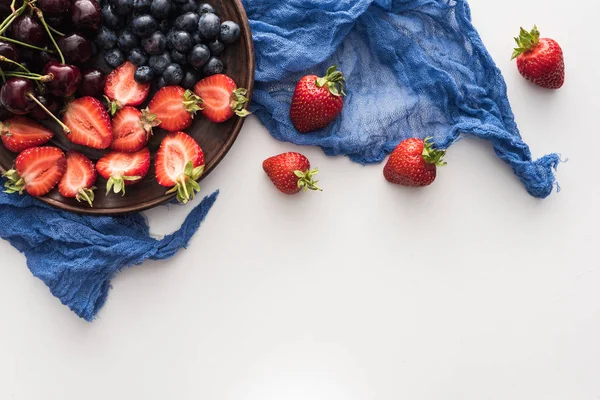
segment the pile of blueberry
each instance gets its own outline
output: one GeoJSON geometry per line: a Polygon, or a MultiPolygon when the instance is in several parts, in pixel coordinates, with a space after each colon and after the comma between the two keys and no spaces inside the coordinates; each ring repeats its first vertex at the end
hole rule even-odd
{"type": "Polygon", "coordinates": [[[222,73],[225,67],[220,57],[226,46],[238,40],[241,34],[239,25],[232,21],[221,22],[214,9],[209,3],[197,4],[195,0],[103,0],[102,8],[103,24],[96,35],[95,42],[104,52],[104,60],[111,68],[116,68],[128,59],[137,66],[134,78],[139,83],[157,82],[158,87],[170,85],[180,85],[189,89],[202,77],[222,73]]]}

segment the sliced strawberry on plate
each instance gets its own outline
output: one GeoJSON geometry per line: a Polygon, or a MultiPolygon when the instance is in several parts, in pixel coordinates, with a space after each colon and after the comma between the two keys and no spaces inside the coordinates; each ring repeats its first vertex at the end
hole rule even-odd
{"type": "Polygon", "coordinates": [[[115,193],[121,193],[125,196],[125,186],[131,185],[137,183],[147,174],[150,164],[150,153],[148,148],[145,148],[135,153],[113,152],[109,153],[99,159],[96,165],[96,169],[101,176],[108,180],[106,190],[107,196],[113,189],[115,193]]]}
{"type": "Polygon", "coordinates": [[[94,186],[97,176],[96,170],[91,160],[82,154],[74,151],[69,151],[66,155],[67,168],[64,174],[58,184],[58,190],[63,197],[70,198],[75,198],[78,202],[85,201],[92,207],[95,195],[93,191],[97,188],[94,186]]]}
{"type": "Polygon", "coordinates": [[[195,192],[200,190],[199,184],[196,182],[202,174],[204,169],[204,155],[202,150],[196,141],[188,135],[182,132],[175,132],[167,135],[162,142],[156,156],[156,179],[160,185],[172,188],[165,194],[177,193],[177,201],[184,203],[194,198],[195,192]]]}
{"type": "Polygon", "coordinates": [[[105,149],[109,147],[113,139],[112,128],[110,118],[104,107],[100,101],[90,96],[86,96],[77,99],[69,103],[66,108],[62,119],[63,123],[68,127],[71,133],[66,135],[69,140],[74,143],[98,149],[105,149]]]}
{"type": "Polygon", "coordinates": [[[152,134],[152,128],[159,125],[160,121],[157,119],[155,114],[150,114],[148,109],[140,111],[134,107],[126,106],[117,112],[112,120],[113,141],[110,147],[112,150],[124,152],[137,152],[146,146],[152,134]]]}
{"type": "Polygon", "coordinates": [[[22,194],[24,190],[32,196],[42,196],[50,192],[56,185],[64,174],[67,164],[65,155],[59,148],[45,146],[47,147],[36,147],[25,150],[18,155],[15,161],[15,167],[2,175],[7,178],[5,185],[7,193],[17,193],[22,194]]]}
{"type": "Polygon", "coordinates": [[[160,89],[154,96],[150,102],[148,108],[152,114],[156,114],[156,118],[162,122],[157,126],[168,131],[177,131],[185,129],[191,125],[195,113],[201,109],[202,100],[191,91],[178,86],[167,86],[160,89]]]}
{"type": "Polygon", "coordinates": [[[248,101],[246,89],[237,87],[236,83],[229,76],[222,74],[216,74],[203,79],[197,82],[194,88],[194,92],[203,100],[203,107],[202,114],[211,121],[217,123],[227,121],[235,115],[245,117],[251,113],[244,108],[248,101]]]}
{"type": "Polygon", "coordinates": [[[23,116],[14,116],[0,123],[0,137],[5,147],[10,151],[17,153],[29,148],[43,145],[49,141],[53,136],[53,132],[33,120],[23,116]]]}
{"type": "Polygon", "coordinates": [[[134,74],[137,68],[131,62],[127,61],[111,72],[107,77],[104,89],[104,93],[109,101],[109,110],[111,115],[115,114],[117,110],[125,106],[135,106],[139,105],[145,100],[149,93],[150,89],[150,84],[143,84],[137,83],[134,79],[134,74]]]}

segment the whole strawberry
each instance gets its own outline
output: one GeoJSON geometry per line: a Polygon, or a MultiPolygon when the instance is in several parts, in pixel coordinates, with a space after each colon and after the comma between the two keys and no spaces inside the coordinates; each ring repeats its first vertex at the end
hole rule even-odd
{"type": "Polygon", "coordinates": [[[518,46],[513,51],[512,59],[517,59],[517,67],[522,76],[536,84],[542,87],[552,89],[558,89],[563,86],[565,77],[565,69],[563,52],[560,46],[555,40],[547,38],[540,38],[540,32],[535,25],[531,32],[527,32],[525,29],[521,28],[519,37],[514,38],[518,46]]]}
{"type": "Polygon", "coordinates": [[[304,76],[297,84],[292,100],[290,111],[291,120],[296,129],[302,133],[306,133],[326,127],[341,113],[344,102],[343,97],[345,94],[344,89],[345,79],[341,71],[337,71],[336,66],[332,66],[327,71],[326,76],[320,78],[315,75],[304,76]]]}
{"type": "Polygon", "coordinates": [[[419,138],[411,138],[403,141],[394,149],[383,170],[384,176],[389,182],[405,186],[416,187],[428,186],[435,181],[437,166],[443,166],[447,164],[441,160],[446,152],[437,150],[433,148],[433,143],[431,138],[427,138],[423,140],[419,138]]]}
{"type": "Polygon", "coordinates": [[[266,173],[278,190],[283,193],[291,195],[306,189],[323,191],[317,185],[318,181],[313,180],[313,176],[319,171],[316,169],[310,170],[310,162],[304,155],[294,152],[289,152],[274,156],[263,161],[263,168],[266,173]]]}

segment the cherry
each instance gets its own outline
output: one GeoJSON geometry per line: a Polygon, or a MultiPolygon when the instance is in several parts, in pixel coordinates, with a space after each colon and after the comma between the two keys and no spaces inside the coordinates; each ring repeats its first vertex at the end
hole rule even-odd
{"type": "Polygon", "coordinates": [[[91,42],[79,33],[72,33],[61,37],[58,41],[58,45],[67,63],[85,63],[91,57],[92,51],[91,42]]]}
{"type": "Polygon", "coordinates": [[[99,69],[95,68],[89,68],[82,71],[82,81],[78,93],[82,96],[89,96],[96,97],[101,96],[103,92],[106,79],[106,75],[99,69]]]}
{"type": "Polygon", "coordinates": [[[0,103],[0,120],[4,121],[6,119],[10,118],[13,114],[9,111],[0,103]]]}
{"type": "Polygon", "coordinates": [[[34,91],[34,86],[31,80],[19,77],[14,77],[7,80],[0,90],[0,103],[9,111],[15,114],[26,114],[34,108],[36,104],[26,95],[34,91]]]}
{"type": "Polygon", "coordinates": [[[30,15],[24,14],[16,19],[11,26],[12,38],[21,42],[37,46],[43,46],[46,41],[47,35],[42,25],[37,19],[30,15]]]}
{"type": "Polygon", "coordinates": [[[73,24],[77,27],[83,29],[88,29],[97,30],[102,22],[101,8],[97,2],[93,0],[75,0],[72,5],[71,16],[73,24]]]}
{"type": "Polygon", "coordinates": [[[57,61],[50,61],[43,67],[43,75],[51,74],[55,77],[50,81],[46,83],[46,86],[53,95],[60,97],[68,97],[73,95],[78,88],[81,82],[81,74],[79,70],[75,65],[63,64],[57,61]]]}
{"type": "Polygon", "coordinates": [[[67,12],[70,10],[71,4],[69,0],[37,0],[37,7],[43,11],[46,15],[50,16],[54,16],[62,14],[67,12]]]}
{"type": "MultiPolygon", "coordinates": [[[[36,96],[37,100],[53,114],[57,112],[59,108],[59,102],[54,96],[46,94],[38,94],[36,96]]],[[[44,120],[50,118],[50,115],[38,105],[37,105],[31,110],[30,115],[35,119],[44,120]]]]}
{"type": "MultiPolygon", "coordinates": [[[[19,56],[18,52],[16,48],[13,44],[0,41],[0,56],[3,56],[9,59],[14,61],[19,62],[19,56]]],[[[15,65],[7,62],[0,62],[0,67],[4,70],[11,70],[15,68],[15,65]]]]}
{"type": "MultiPolygon", "coordinates": [[[[57,60],[53,54],[46,52],[42,52],[38,50],[28,48],[20,48],[21,58],[29,63],[27,65],[43,67],[45,65],[50,61],[57,60]]],[[[33,69],[28,67],[29,71],[33,69]]]]}

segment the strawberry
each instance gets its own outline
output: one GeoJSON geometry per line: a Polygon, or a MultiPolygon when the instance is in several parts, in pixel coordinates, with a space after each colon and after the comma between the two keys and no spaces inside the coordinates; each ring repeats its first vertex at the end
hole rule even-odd
{"type": "Polygon", "coordinates": [[[519,37],[514,38],[518,46],[513,51],[512,59],[517,59],[517,67],[522,76],[536,84],[542,87],[552,89],[558,89],[563,86],[565,77],[565,69],[563,52],[560,46],[555,40],[547,38],[540,38],[540,32],[535,25],[531,33],[521,28],[519,37]]]}
{"type": "Polygon", "coordinates": [[[17,153],[29,148],[39,146],[48,142],[53,136],[53,132],[40,124],[30,119],[23,116],[14,116],[0,123],[0,137],[5,147],[10,151],[17,153]]]}
{"type": "Polygon", "coordinates": [[[136,66],[130,62],[127,61],[111,72],[107,77],[104,89],[104,93],[109,102],[110,115],[114,115],[117,110],[125,106],[135,106],[139,105],[145,100],[149,93],[150,89],[150,84],[141,84],[136,82],[134,78],[134,74],[136,70],[136,66]]]}
{"type": "Polygon", "coordinates": [[[188,135],[182,132],[175,132],[167,135],[162,142],[156,156],[156,179],[160,185],[172,188],[165,194],[177,193],[177,200],[183,204],[194,198],[195,192],[201,190],[197,181],[201,176],[204,169],[204,155],[202,150],[195,140],[188,135]]]}
{"type": "Polygon", "coordinates": [[[113,136],[110,118],[104,107],[100,101],[89,96],[76,99],[67,105],[63,115],[62,122],[69,128],[70,133],[65,136],[73,143],[82,145],[98,149],[105,149],[109,147],[112,141],[113,136]]]}
{"type": "Polygon", "coordinates": [[[92,207],[95,195],[94,191],[96,188],[94,186],[97,176],[96,170],[91,160],[82,154],[74,151],[69,151],[66,155],[66,170],[58,184],[58,190],[63,197],[68,198],[75,198],[78,202],[85,201],[92,207]]]}
{"type": "Polygon", "coordinates": [[[45,146],[47,147],[36,147],[27,149],[20,153],[15,160],[15,168],[4,173],[3,176],[7,178],[5,185],[7,193],[17,193],[22,194],[24,190],[32,196],[42,196],[50,192],[56,185],[64,174],[67,165],[65,156],[59,148],[45,146]]]}
{"type": "Polygon", "coordinates": [[[411,138],[403,141],[394,149],[383,170],[384,176],[389,182],[406,186],[415,187],[421,187],[430,185],[436,179],[436,166],[443,166],[447,164],[441,160],[446,152],[437,150],[433,148],[433,143],[431,138],[427,138],[423,140],[419,138],[411,138]]]}
{"type": "Polygon", "coordinates": [[[222,74],[217,74],[205,78],[197,82],[194,88],[194,92],[202,99],[203,105],[202,114],[211,121],[217,123],[227,121],[235,115],[242,117],[251,114],[244,108],[249,100],[246,96],[248,91],[243,88],[238,88],[235,82],[229,76],[222,74]]]}
{"type": "Polygon", "coordinates": [[[306,189],[323,191],[316,185],[318,181],[313,180],[313,176],[318,173],[318,169],[310,170],[310,162],[304,155],[294,152],[288,152],[271,157],[263,161],[263,169],[278,190],[285,194],[292,195],[306,189]]]}
{"type": "Polygon", "coordinates": [[[169,131],[177,131],[185,129],[191,125],[195,113],[201,109],[202,100],[191,91],[178,86],[167,86],[160,89],[154,96],[150,102],[148,107],[151,113],[155,115],[161,122],[158,126],[163,129],[169,131]]]}
{"type": "Polygon", "coordinates": [[[147,109],[140,111],[137,109],[129,106],[125,106],[116,113],[112,120],[113,141],[110,147],[113,150],[123,152],[137,152],[146,146],[152,134],[152,128],[160,123],[155,114],[150,114],[147,109]]]}
{"type": "Polygon", "coordinates": [[[345,79],[342,72],[336,70],[336,66],[332,66],[327,71],[326,76],[320,78],[315,75],[310,75],[302,77],[296,87],[293,96],[290,111],[290,117],[293,124],[300,133],[308,133],[328,126],[341,113],[344,102],[343,97],[345,94],[344,89],[345,79]]]}
{"type": "Polygon", "coordinates": [[[147,174],[150,164],[150,153],[147,147],[135,153],[113,152],[107,154],[98,160],[96,167],[99,174],[104,178],[108,180],[106,190],[107,196],[113,190],[117,194],[122,192],[123,197],[125,194],[125,187],[139,182],[147,174]]]}

